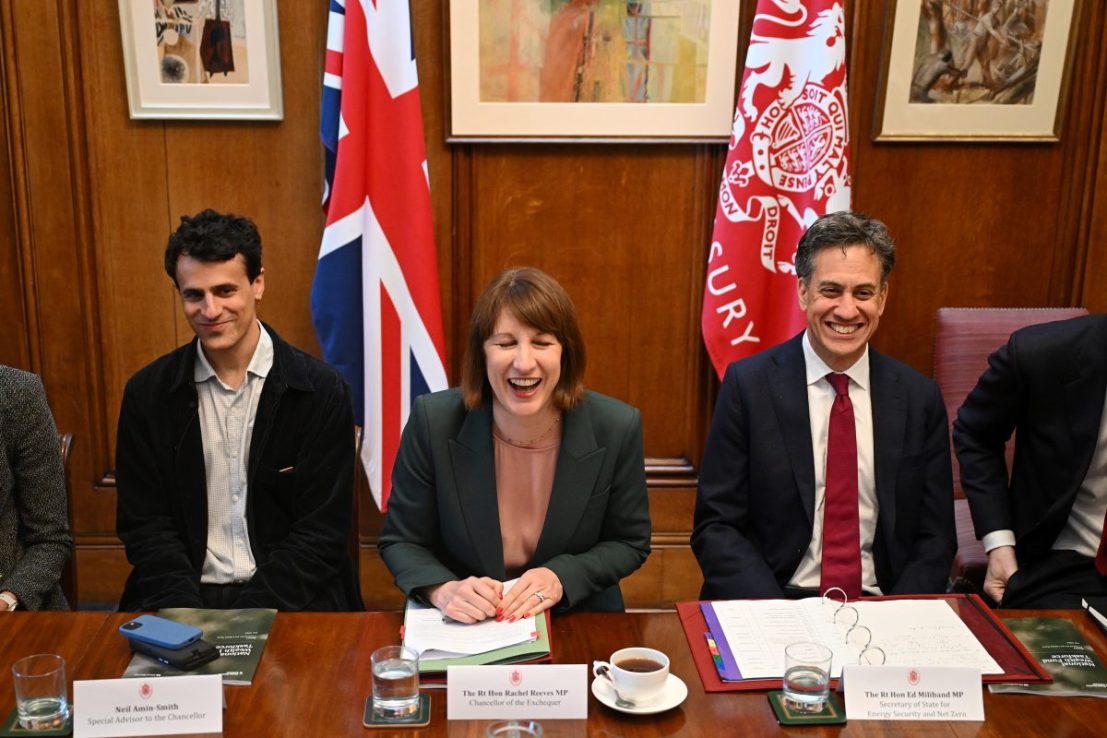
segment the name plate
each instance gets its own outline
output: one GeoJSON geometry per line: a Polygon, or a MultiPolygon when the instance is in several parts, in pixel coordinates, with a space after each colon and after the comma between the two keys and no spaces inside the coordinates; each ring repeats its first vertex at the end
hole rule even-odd
{"type": "Polygon", "coordinates": [[[447,670],[447,719],[459,719],[587,719],[587,667],[583,664],[566,665],[507,665],[449,666],[447,670]]]}
{"type": "Polygon", "coordinates": [[[901,720],[984,721],[981,669],[954,667],[915,667],[846,665],[842,668],[847,718],[851,720],[901,720]]]}
{"type": "Polygon", "coordinates": [[[223,689],[221,675],[186,676],[75,681],[73,687],[74,738],[91,738],[99,736],[169,735],[191,733],[221,733],[223,728],[223,689]]]}

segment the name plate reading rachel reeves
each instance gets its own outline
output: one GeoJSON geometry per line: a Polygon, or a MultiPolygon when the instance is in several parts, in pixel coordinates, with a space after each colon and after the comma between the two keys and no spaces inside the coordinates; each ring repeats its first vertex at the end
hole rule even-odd
{"type": "Polygon", "coordinates": [[[984,721],[984,715],[980,669],[961,667],[913,667],[845,665],[843,675],[847,719],[852,720],[905,720],[984,721]]]}
{"type": "Polygon", "coordinates": [[[587,668],[585,664],[548,665],[506,665],[450,666],[447,670],[447,719],[587,719],[587,668]]]}
{"type": "Polygon", "coordinates": [[[91,738],[103,736],[134,736],[221,733],[223,728],[223,694],[222,677],[218,674],[185,676],[74,681],[74,738],[91,738]]]}

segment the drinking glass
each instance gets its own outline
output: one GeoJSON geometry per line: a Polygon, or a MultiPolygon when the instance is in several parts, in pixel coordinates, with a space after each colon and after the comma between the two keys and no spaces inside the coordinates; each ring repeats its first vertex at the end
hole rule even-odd
{"type": "Polygon", "coordinates": [[[486,728],[486,738],[541,738],[543,734],[542,726],[538,722],[530,720],[507,720],[493,723],[486,728]]]}
{"type": "Polygon", "coordinates": [[[418,655],[411,649],[401,646],[386,646],[377,649],[371,654],[373,702],[373,709],[376,714],[385,718],[402,718],[413,714],[419,709],[419,690],[418,655]]]}
{"type": "Polygon", "coordinates": [[[822,644],[813,642],[799,642],[788,645],[785,649],[785,669],[783,681],[784,696],[790,707],[801,712],[819,712],[823,710],[828,699],[832,654],[831,650],[822,644]]]}
{"type": "Polygon", "coordinates": [[[12,669],[19,725],[27,730],[41,730],[62,728],[69,714],[65,660],[61,656],[52,654],[38,654],[21,658],[13,664],[12,669]]]}

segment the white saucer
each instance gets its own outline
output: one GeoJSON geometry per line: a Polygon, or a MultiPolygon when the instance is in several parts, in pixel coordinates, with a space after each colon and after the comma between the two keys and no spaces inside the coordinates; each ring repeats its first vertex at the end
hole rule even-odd
{"type": "Polygon", "coordinates": [[[616,705],[614,692],[611,685],[605,677],[597,677],[593,679],[591,690],[596,699],[605,705],[617,711],[629,714],[645,715],[654,714],[666,711],[679,705],[687,698],[688,690],[686,684],[678,677],[670,673],[660,694],[649,702],[632,708],[621,707],[616,705]]]}

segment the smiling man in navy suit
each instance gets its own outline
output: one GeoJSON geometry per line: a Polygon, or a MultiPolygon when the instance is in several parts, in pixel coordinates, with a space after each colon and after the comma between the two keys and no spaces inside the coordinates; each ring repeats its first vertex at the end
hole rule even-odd
{"type": "Polygon", "coordinates": [[[730,366],[723,381],[701,467],[692,544],[704,575],[703,599],[796,597],[840,587],[850,595],[944,592],[955,548],[950,453],[946,412],[936,384],[909,367],[869,348],[885,306],[896,249],[883,223],[859,214],[840,212],[818,218],[801,238],[796,255],[799,303],[808,318],[807,330],[790,340],[730,366]]]}

